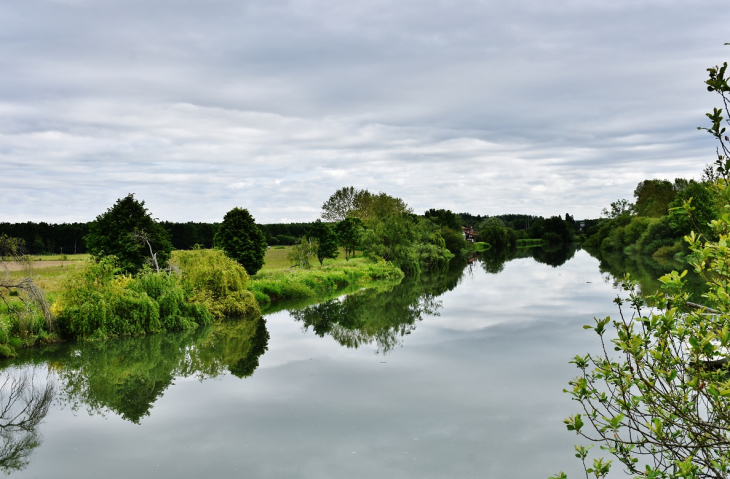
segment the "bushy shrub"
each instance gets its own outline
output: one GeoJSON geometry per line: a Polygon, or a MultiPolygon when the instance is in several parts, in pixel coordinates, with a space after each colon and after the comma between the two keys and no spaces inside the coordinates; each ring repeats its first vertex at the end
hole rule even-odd
{"type": "Polygon", "coordinates": [[[220,319],[232,317],[244,317],[248,318],[258,316],[260,312],[254,295],[247,289],[249,277],[244,268],[236,261],[228,257],[220,250],[199,250],[179,251],[174,252],[171,263],[181,269],[183,281],[186,289],[189,293],[191,302],[204,304],[215,317],[220,319]]]}
{"type": "Polygon", "coordinates": [[[179,277],[171,273],[144,273],[136,277],[120,275],[113,257],[108,257],[96,262],[92,262],[70,273],[65,282],[64,288],[52,308],[57,317],[59,327],[64,334],[74,337],[92,339],[101,339],[117,336],[133,336],[154,332],[186,329],[210,323],[212,317],[206,308],[187,303],[187,294],[183,288],[179,277]]]}

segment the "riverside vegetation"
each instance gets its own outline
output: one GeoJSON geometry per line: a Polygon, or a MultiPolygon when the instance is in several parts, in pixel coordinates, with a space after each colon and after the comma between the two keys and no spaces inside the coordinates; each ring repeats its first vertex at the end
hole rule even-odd
{"type": "MultiPolygon", "coordinates": [[[[467,244],[461,231],[464,218],[447,210],[428,210],[424,216],[416,215],[403,199],[346,186],[336,192],[322,205],[322,219],[308,225],[294,245],[267,253],[267,242],[278,242],[263,232],[246,209],[233,208],[216,228],[199,230],[214,234],[215,249],[203,249],[199,244],[188,250],[175,250],[168,231],[132,193],[121,199],[86,227],[87,234],[82,238],[83,248],[92,258],[75,267],[38,274],[31,271],[24,240],[3,235],[0,319],[0,355],[13,356],[18,347],[48,344],[67,338],[92,340],[194,329],[229,319],[249,321],[282,302],[328,297],[335,293],[380,281],[395,285],[406,276],[415,277],[424,272],[445,270],[452,259],[489,250],[498,258],[508,258],[520,246],[545,246],[546,251],[574,240],[577,232],[572,217],[542,219],[529,216],[530,228],[517,233],[513,226],[521,223],[522,217],[499,219],[466,216],[468,221],[479,220],[475,229],[481,241],[467,244]],[[267,256],[281,256],[286,253],[286,265],[261,269],[267,256]],[[50,288],[40,286],[39,278],[52,283],[50,288]]],[[[73,238],[78,228],[63,229],[73,238]]],[[[40,242],[32,248],[40,250],[40,242]]]]}

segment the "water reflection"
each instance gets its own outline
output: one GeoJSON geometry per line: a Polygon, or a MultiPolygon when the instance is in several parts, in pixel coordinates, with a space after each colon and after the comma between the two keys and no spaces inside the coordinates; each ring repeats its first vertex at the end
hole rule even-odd
{"type": "Polygon", "coordinates": [[[654,293],[660,290],[662,285],[658,278],[672,271],[681,271],[688,270],[688,274],[685,278],[687,289],[691,295],[691,300],[702,302],[702,296],[707,290],[705,282],[693,270],[689,264],[669,258],[655,258],[643,255],[627,255],[620,253],[612,254],[593,254],[600,261],[598,270],[608,275],[607,280],[613,282],[614,286],[628,273],[639,282],[641,292],[646,295],[654,293]]]}
{"type": "Polygon", "coordinates": [[[53,400],[55,392],[54,382],[50,376],[41,382],[34,369],[29,372],[15,369],[4,371],[4,378],[0,386],[0,436],[2,443],[0,450],[0,468],[5,474],[24,469],[29,463],[29,458],[33,450],[41,444],[41,436],[37,428],[44,419],[53,400]]]}
{"type": "Polygon", "coordinates": [[[296,320],[303,322],[305,332],[310,328],[320,337],[331,336],[341,345],[350,348],[356,348],[366,344],[373,344],[377,346],[376,353],[386,354],[402,343],[402,338],[415,330],[417,323],[427,316],[438,316],[442,303],[436,299],[447,291],[453,290],[459,283],[464,272],[464,263],[458,263],[438,273],[407,278],[398,285],[390,284],[380,288],[364,290],[348,295],[290,311],[290,315],[296,320]]]}
{"type": "Polygon", "coordinates": [[[158,334],[144,337],[84,343],[58,348],[52,353],[37,351],[19,362],[47,361],[57,373],[60,380],[59,402],[75,410],[84,409],[91,414],[106,414],[110,412],[134,423],[149,415],[154,403],[160,398],[176,377],[196,377],[201,380],[219,376],[228,372],[240,378],[251,376],[258,366],[259,357],[267,350],[269,335],[263,317],[255,320],[223,324],[180,333],[158,334]]]}
{"type": "Polygon", "coordinates": [[[547,245],[543,247],[539,247],[508,249],[493,249],[480,254],[478,260],[484,271],[490,274],[497,274],[503,271],[506,263],[515,259],[531,257],[539,263],[546,264],[555,268],[561,266],[574,257],[578,248],[575,243],[562,243],[555,245],[547,245]]]}

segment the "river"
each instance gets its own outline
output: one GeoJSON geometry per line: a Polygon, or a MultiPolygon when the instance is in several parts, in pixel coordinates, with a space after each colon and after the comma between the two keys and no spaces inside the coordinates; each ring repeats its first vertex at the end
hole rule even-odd
{"type": "Polygon", "coordinates": [[[5,385],[0,394],[3,406],[13,384],[19,392],[14,408],[30,401],[33,416],[25,429],[1,428],[0,468],[18,478],[72,477],[77,478],[240,478],[545,478],[563,469],[573,478],[582,475],[572,447],[577,438],[561,422],[579,406],[561,391],[576,372],[568,359],[597,349],[596,335],[581,328],[596,316],[615,315],[616,288],[607,268],[585,252],[572,250],[554,254],[538,253],[512,259],[488,258],[447,272],[292,309],[266,314],[261,322],[100,343],[60,345],[0,364],[5,385]]]}

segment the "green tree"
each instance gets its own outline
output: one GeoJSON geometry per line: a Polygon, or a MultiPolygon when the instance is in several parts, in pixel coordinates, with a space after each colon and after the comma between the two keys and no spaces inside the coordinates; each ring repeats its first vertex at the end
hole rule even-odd
{"type": "Polygon", "coordinates": [[[424,214],[424,216],[443,228],[451,229],[456,231],[460,231],[462,226],[462,220],[460,216],[449,210],[441,209],[429,209],[424,214]]]}
{"type": "Polygon", "coordinates": [[[308,237],[314,239],[317,243],[316,256],[322,266],[323,264],[323,260],[329,258],[336,259],[339,254],[339,250],[337,241],[337,237],[330,226],[317,219],[311,226],[308,233],[308,237]]]}
{"type": "Polygon", "coordinates": [[[336,191],[322,206],[322,218],[328,221],[341,221],[349,216],[353,216],[353,212],[358,208],[358,198],[362,196],[365,192],[364,190],[359,190],[351,186],[349,187],[344,187],[336,191]]]}
{"type": "Polygon", "coordinates": [[[356,250],[360,248],[364,231],[364,223],[358,218],[352,217],[348,217],[336,224],[335,231],[339,239],[339,243],[344,247],[346,260],[349,260],[349,256],[354,256],[356,250]]]}
{"type": "Polygon", "coordinates": [[[511,245],[511,240],[508,230],[500,219],[495,217],[491,217],[486,219],[478,225],[477,229],[479,236],[479,240],[490,244],[494,248],[498,249],[509,248],[511,245]]]}
{"type": "Polygon", "coordinates": [[[122,271],[126,273],[136,273],[147,263],[154,263],[155,257],[160,266],[166,266],[172,249],[172,245],[165,229],[152,218],[151,214],[144,205],[144,201],[138,201],[134,198],[134,194],[129,194],[124,198],[120,199],[104,213],[98,216],[89,226],[89,232],[84,238],[88,252],[97,258],[113,255],[117,258],[118,264],[122,271]],[[139,234],[146,235],[147,241],[140,241],[139,234]]]}
{"type": "Polygon", "coordinates": [[[448,249],[454,256],[458,256],[462,254],[462,252],[466,250],[468,245],[460,228],[456,230],[448,228],[441,228],[440,234],[444,240],[446,249],[448,249]]]}
{"type": "Polygon", "coordinates": [[[236,207],[226,213],[215,237],[215,244],[223,249],[228,256],[234,259],[243,266],[249,275],[254,275],[262,268],[267,247],[265,236],[257,226],[254,219],[247,209],[236,207]]]}
{"type": "Polygon", "coordinates": [[[287,256],[289,261],[293,266],[297,266],[301,269],[307,269],[311,268],[310,260],[312,256],[316,256],[318,244],[315,240],[304,236],[290,249],[287,256]]]}
{"type": "Polygon", "coordinates": [[[707,237],[711,237],[712,232],[710,226],[710,222],[720,216],[716,196],[711,189],[704,185],[693,180],[684,189],[678,193],[676,198],[669,205],[671,209],[670,216],[672,227],[676,230],[686,234],[693,230],[700,232],[707,237]],[[691,201],[692,213],[691,217],[679,209],[685,201],[691,201]]]}
{"type": "Polygon", "coordinates": [[[638,216],[655,217],[667,216],[668,212],[669,204],[673,201],[677,193],[676,184],[681,186],[684,181],[677,179],[674,184],[667,180],[652,179],[640,182],[637,186],[634,192],[635,201],[635,211],[638,216]]]}
{"type": "Polygon", "coordinates": [[[614,219],[624,215],[629,215],[633,213],[634,209],[634,205],[625,199],[620,199],[616,201],[611,203],[610,209],[604,208],[601,214],[602,216],[610,219],[614,219]]]}

